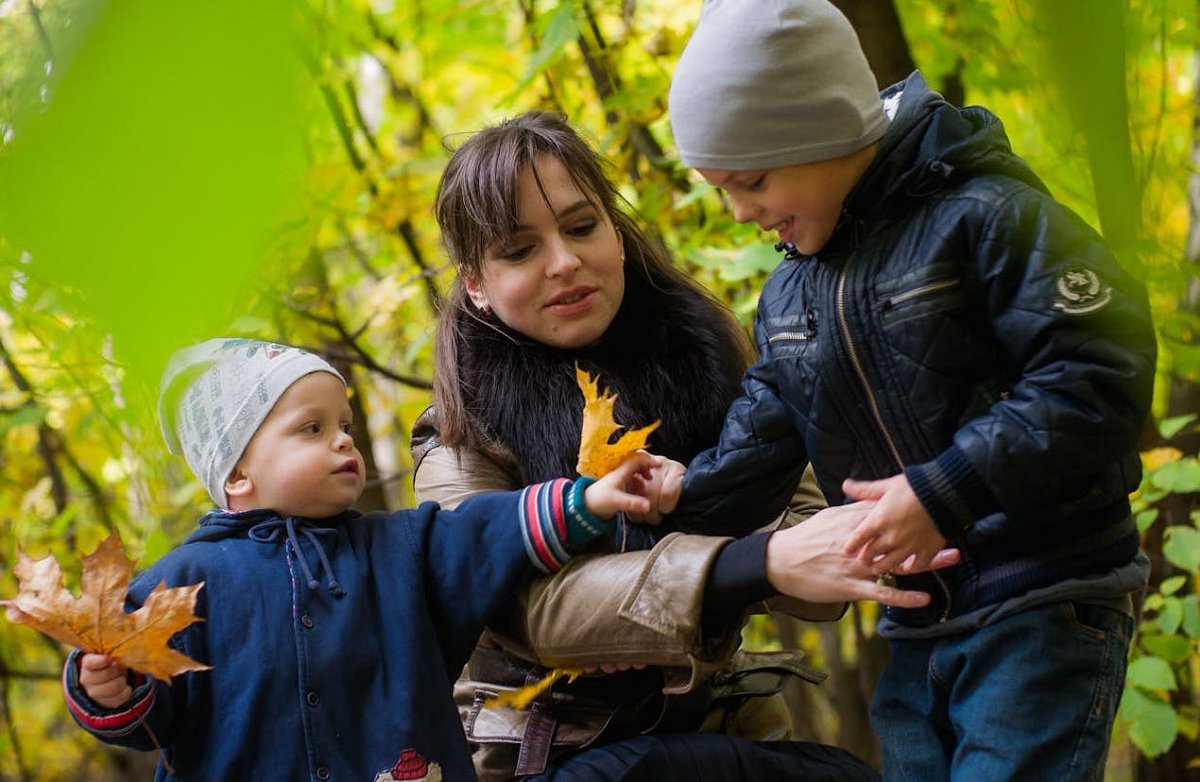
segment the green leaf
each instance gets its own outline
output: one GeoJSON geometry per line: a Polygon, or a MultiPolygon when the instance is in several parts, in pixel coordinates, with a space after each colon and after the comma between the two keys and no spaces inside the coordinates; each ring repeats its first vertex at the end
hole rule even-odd
{"type": "Polygon", "coordinates": [[[715,190],[714,186],[706,182],[704,183],[695,185],[689,192],[674,202],[673,205],[674,210],[679,211],[699,200],[709,193],[715,190]]]}
{"type": "Polygon", "coordinates": [[[1172,526],[1167,528],[1163,545],[1163,553],[1167,560],[1181,569],[1190,573],[1195,573],[1200,567],[1200,529],[1180,526],[1172,526]]]}
{"type": "Polygon", "coordinates": [[[26,404],[12,411],[0,414],[0,437],[14,427],[27,424],[40,425],[45,419],[49,408],[35,404],[26,404]]]}
{"type": "Polygon", "coordinates": [[[1128,724],[1130,738],[1143,754],[1151,758],[1166,752],[1174,742],[1178,731],[1176,712],[1170,705],[1130,687],[1126,687],[1120,708],[1121,717],[1128,724]]]}
{"type": "Polygon", "coordinates": [[[1200,465],[1195,458],[1187,458],[1165,464],[1154,471],[1151,477],[1152,484],[1166,491],[1177,493],[1190,493],[1200,491],[1200,465]]]}
{"type": "Polygon", "coordinates": [[[1164,579],[1159,587],[1159,592],[1164,595],[1172,595],[1185,585],[1187,581],[1187,576],[1178,575],[1164,579]]]}
{"type": "Polygon", "coordinates": [[[31,269],[43,279],[77,292],[86,305],[86,319],[99,327],[97,342],[111,334],[113,353],[135,379],[154,389],[167,354],[187,341],[212,336],[241,306],[292,203],[304,163],[303,76],[290,18],[295,10],[285,0],[180,0],[176,2],[88,2],[94,16],[72,57],[56,65],[45,100],[23,107],[15,122],[14,139],[0,158],[0,193],[19,193],[0,208],[0,231],[15,249],[29,253],[31,269]]]}
{"type": "Polygon", "coordinates": [[[1137,513],[1135,517],[1137,527],[1139,532],[1143,533],[1150,528],[1157,519],[1160,511],[1156,508],[1151,508],[1137,513]]]}
{"type": "Polygon", "coordinates": [[[1195,414],[1188,414],[1164,419],[1159,425],[1159,432],[1164,439],[1170,439],[1199,417],[1195,414]]]}
{"type": "Polygon", "coordinates": [[[1185,596],[1181,601],[1183,610],[1182,613],[1182,626],[1187,635],[1194,639],[1200,639],[1200,598],[1193,594],[1185,596]]]}
{"type": "MultiPolygon", "coordinates": [[[[1172,664],[1176,664],[1188,659],[1192,653],[1193,643],[1184,637],[1176,634],[1169,635],[1151,634],[1143,633],[1139,639],[1142,646],[1154,655],[1163,659],[1172,664]]],[[[1185,628],[1186,626],[1186,609],[1185,611],[1185,628]]]]}
{"type": "Polygon", "coordinates": [[[1175,676],[1170,666],[1165,660],[1152,656],[1144,656],[1135,660],[1128,666],[1127,681],[1130,685],[1151,691],[1175,690],[1177,686],[1175,676]]]}
{"type": "Polygon", "coordinates": [[[1174,597],[1166,597],[1161,611],[1159,617],[1159,625],[1162,632],[1166,635],[1172,635],[1179,629],[1183,616],[1183,607],[1180,600],[1174,597]]]}

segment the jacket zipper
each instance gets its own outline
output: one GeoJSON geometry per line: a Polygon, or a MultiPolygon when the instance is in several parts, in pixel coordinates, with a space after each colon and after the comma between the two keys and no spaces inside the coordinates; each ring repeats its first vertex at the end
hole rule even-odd
{"type": "Polygon", "coordinates": [[[888,299],[885,305],[889,309],[913,298],[932,292],[954,287],[958,285],[959,281],[955,279],[951,279],[927,284],[888,299]]]}
{"type": "Polygon", "coordinates": [[[791,331],[781,332],[768,337],[768,344],[782,340],[791,340],[806,341],[810,338],[806,332],[791,331]]]}
{"type": "MultiPolygon", "coordinates": [[[[849,270],[857,256],[851,255],[844,266],[838,279],[836,301],[836,310],[853,368],[866,394],[872,414],[898,469],[902,471],[904,466],[893,438],[885,424],[875,396],[868,382],[847,321],[845,309],[845,285],[849,270]]],[[[941,590],[945,599],[945,606],[939,619],[939,624],[947,620],[951,606],[951,592],[937,571],[930,571],[941,590]]],[[[958,281],[950,281],[931,284],[895,297],[890,301],[902,300],[930,289],[936,289],[958,281]]]]}
{"type": "Polygon", "coordinates": [[[883,420],[876,398],[868,382],[846,319],[845,302],[845,285],[849,270],[857,255],[851,255],[841,272],[837,285],[836,308],[839,322],[848,350],[852,365],[868,399],[870,409],[877,425],[884,438],[897,468],[903,470],[903,462],[893,439],[883,420]]]}

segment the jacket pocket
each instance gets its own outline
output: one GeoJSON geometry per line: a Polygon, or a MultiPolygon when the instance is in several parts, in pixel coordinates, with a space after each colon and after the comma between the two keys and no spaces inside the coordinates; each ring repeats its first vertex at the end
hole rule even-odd
{"type": "Polygon", "coordinates": [[[938,264],[911,274],[881,283],[877,287],[881,310],[882,321],[885,327],[913,318],[925,316],[941,311],[962,308],[965,298],[964,287],[956,269],[949,264],[938,264]]]}
{"type": "Polygon", "coordinates": [[[765,331],[767,348],[772,357],[781,358],[797,357],[807,352],[816,341],[819,333],[818,324],[819,319],[816,310],[810,307],[802,312],[769,318],[765,323],[765,331]]]}

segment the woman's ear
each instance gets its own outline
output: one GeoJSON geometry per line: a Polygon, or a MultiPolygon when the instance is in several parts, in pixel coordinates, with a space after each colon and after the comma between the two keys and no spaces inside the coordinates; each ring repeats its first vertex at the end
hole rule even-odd
{"type": "Polygon", "coordinates": [[[491,308],[486,295],[478,278],[464,271],[460,271],[460,275],[465,289],[471,300],[478,309],[483,312],[490,312],[491,308]]]}

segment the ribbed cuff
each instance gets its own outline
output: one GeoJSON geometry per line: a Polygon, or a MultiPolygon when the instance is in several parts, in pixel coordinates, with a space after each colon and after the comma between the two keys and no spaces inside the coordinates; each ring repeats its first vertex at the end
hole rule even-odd
{"type": "Polygon", "coordinates": [[[766,564],[766,547],[772,532],[763,532],[734,540],[720,550],[706,579],[702,611],[701,625],[706,638],[718,634],[744,613],[750,605],[778,594],[768,582],[766,564]]]}
{"type": "Polygon", "coordinates": [[[615,518],[607,521],[598,518],[588,508],[585,499],[585,490],[596,481],[592,478],[583,476],[574,481],[570,491],[567,496],[567,544],[573,547],[582,546],[603,535],[611,533],[615,524],[615,518]]]}
{"type": "Polygon", "coordinates": [[[65,663],[62,678],[62,685],[68,710],[80,725],[97,736],[111,738],[127,735],[137,729],[147,713],[153,707],[156,695],[154,680],[147,677],[137,676],[133,682],[134,688],[131,699],[119,707],[108,709],[92,701],[79,683],[79,667],[83,652],[77,649],[72,651],[65,663]]]}
{"type": "Polygon", "coordinates": [[[999,510],[999,504],[960,448],[952,445],[933,461],[905,468],[905,474],[914,492],[944,537],[950,540],[957,538],[978,520],[999,510]]]}
{"type": "Polygon", "coordinates": [[[592,479],[581,478],[575,481],[560,479],[529,486],[521,493],[519,516],[520,526],[527,554],[538,569],[550,574],[562,568],[571,556],[569,549],[584,545],[600,535],[612,533],[616,520],[602,521],[587,509],[583,494],[592,479]]]}

